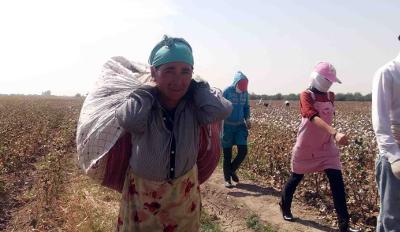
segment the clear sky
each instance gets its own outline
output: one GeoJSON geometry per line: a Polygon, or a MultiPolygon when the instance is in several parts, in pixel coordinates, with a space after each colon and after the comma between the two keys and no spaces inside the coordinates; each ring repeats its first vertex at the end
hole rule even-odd
{"type": "Polygon", "coordinates": [[[85,94],[90,90],[98,77],[102,65],[112,56],[121,55],[138,62],[146,63],[151,50],[164,34],[185,38],[193,46],[195,61],[195,73],[203,77],[213,85],[222,89],[231,84],[235,72],[241,69],[249,78],[249,91],[259,94],[298,93],[308,86],[312,69],[317,62],[323,60],[333,63],[343,84],[336,84],[331,89],[336,92],[360,92],[365,94],[370,92],[372,77],[377,68],[399,54],[400,42],[396,39],[400,32],[400,0],[327,0],[323,1],[313,0],[204,0],[200,1],[170,0],[1,0],[0,8],[0,94],[20,93],[25,94],[40,94],[48,89],[55,95],[74,95],[78,93],[85,94]]]}

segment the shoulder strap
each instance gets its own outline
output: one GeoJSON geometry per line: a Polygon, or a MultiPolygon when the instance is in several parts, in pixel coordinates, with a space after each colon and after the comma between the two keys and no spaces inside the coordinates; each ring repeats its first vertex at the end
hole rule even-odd
{"type": "Polygon", "coordinates": [[[315,93],[310,90],[307,91],[310,93],[310,94],[314,102],[315,102],[316,99],[315,94],[315,93]]]}
{"type": "Polygon", "coordinates": [[[335,94],[332,92],[328,92],[328,95],[327,96],[329,101],[333,104],[334,102],[334,98],[331,97],[335,94]]]}

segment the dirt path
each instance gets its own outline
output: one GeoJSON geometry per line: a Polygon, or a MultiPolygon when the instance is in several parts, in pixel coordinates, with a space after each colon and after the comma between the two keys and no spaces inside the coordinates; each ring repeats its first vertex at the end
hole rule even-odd
{"type": "Polygon", "coordinates": [[[303,231],[311,232],[324,231],[336,231],[335,229],[325,224],[313,214],[303,209],[298,203],[294,203],[292,211],[297,219],[295,222],[287,222],[282,219],[278,204],[279,198],[279,193],[274,189],[255,184],[250,181],[242,180],[236,187],[229,189],[224,187],[223,180],[222,170],[218,168],[211,177],[202,187],[203,205],[209,213],[217,216],[220,220],[221,226],[224,231],[252,231],[246,228],[246,220],[250,215],[255,214],[264,222],[271,225],[278,231],[298,232],[303,231]]]}

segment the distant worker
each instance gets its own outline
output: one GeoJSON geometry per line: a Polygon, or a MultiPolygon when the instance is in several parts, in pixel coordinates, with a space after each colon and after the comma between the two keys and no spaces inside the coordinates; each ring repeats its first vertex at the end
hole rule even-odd
{"type": "Polygon", "coordinates": [[[378,191],[380,199],[380,209],[377,221],[377,226],[376,231],[379,232],[389,231],[394,232],[400,232],[400,140],[400,53],[397,57],[383,66],[377,71],[373,80],[372,95],[372,121],[374,130],[376,137],[379,150],[379,154],[376,161],[376,179],[378,186],[378,191]]]}
{"type": "Polygon", "coordinates": [[[250,119],[249,95],[247,90],[248,86],[248,79],[240,70],[235,74],[233,84],[224,90],[223,95],[225,98],[232,102],[233,110],[229,117],[224,120],[222,144],[224,157],[223,168],[225,184],[225,187],[229,188],[233,187],[231,180],[235,182],[240,182],[236,172],[242,162],[247,154],[247,144],[248,130],[251,126],[250,119]],[[232,162],[232,152],[233,144],[237,146],[238,154],[232,162]]]}
{"type": "Polygon", "coordinates": [[[300,107],[302,119],[298,132],[296,143],[292,151],[291,168],[292,173],[282,191],[280,205],[284,220],[290,221],[294,220],[291,210],[292,198],[297,187],[303,178],[304,174],[318,172],[325,172],[328,178],[333,198],[334,206],[337,214],[340,232],[359,231],[354,229],[349,229],[349,223],[350,217],[347,209],[345,189],[341,170],[342,168],[339,151],[335,143],[339,145],[348,145],[348,137],[331,126],[333,119],[335,110],[334,105],[335,96],[333,92],[328,91],[334,82],[342,83],[336,76],[336,71],[332,64],[325,62],[320,62],[315,67],[311,75],[311,86],[300,94],[300,107]]]}

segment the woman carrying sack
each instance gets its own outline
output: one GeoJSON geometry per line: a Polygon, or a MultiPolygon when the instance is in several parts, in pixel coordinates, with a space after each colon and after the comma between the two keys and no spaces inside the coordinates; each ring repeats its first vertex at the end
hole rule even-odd
{"type": "Polygon", "coordinates": [[[117,231],[198,231],[200,226],[200,194],[196,163],[199,146],[200,126],[222,120],[229,115],[232,109],[231,103],[219,95],[214,93],[206,82],[193,80],[192,76],[194,63],[191,46],[184,39],[165,36],[153,49],[149,59],[154,85],[143,85],[136,89],[127,97],[125,102],[115,111],[115,115],[121,127],[132,136],[131,142],[132,146],[131,155],[123,189],[117,227],[117,231]]]}
{"type": "Polygon", "coordinates": [[[300,105],[302,120],[298,131],[297,140],[292,152],[291,166],[292,170],[292,174],[282,191],[280,205],[284,220],[293,221],[294,219],[291,212],[291,206],[293,195],[298,185],[306,173],[325,172],[328,178],[339,223],[339,228],[341,232],[354,231],[360,231],[349,228],[349,216],[347,208],[344,184],[341,169],[342,169],[339,151],[335,144],[344,145],[348,145],[348,139],[346,135],[336,131],[331,125],[334,117],[334,101],[335,96],[333,92],[327,92],[334,82],[342,83],[336,76],[336,71],[332,64],[325,62],[321,62],[316,65],[311,75],[312,79],[310,87],[300,94],[300,105]]]}

